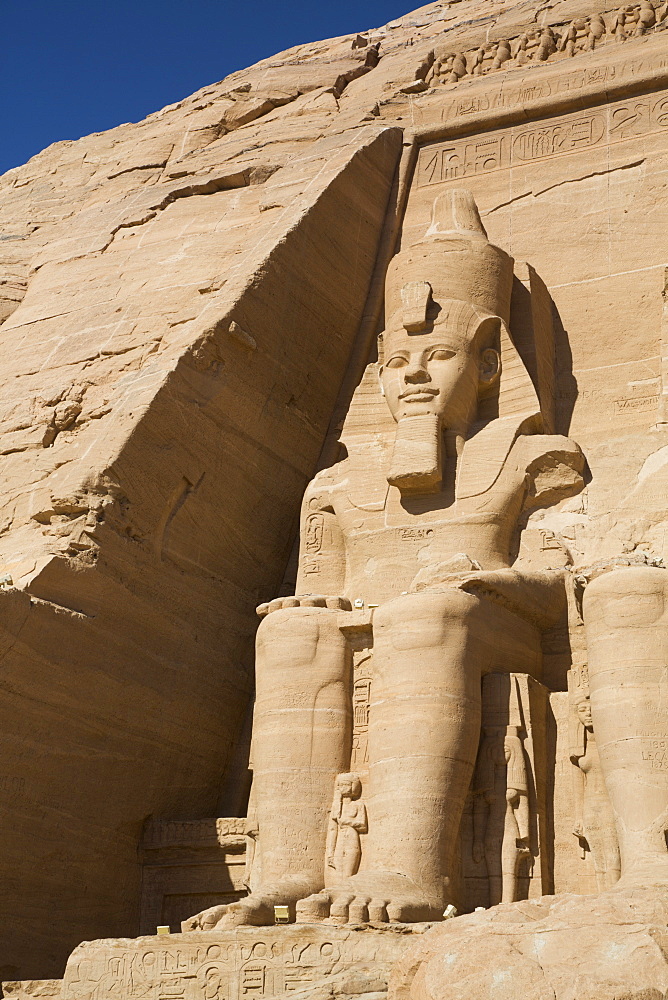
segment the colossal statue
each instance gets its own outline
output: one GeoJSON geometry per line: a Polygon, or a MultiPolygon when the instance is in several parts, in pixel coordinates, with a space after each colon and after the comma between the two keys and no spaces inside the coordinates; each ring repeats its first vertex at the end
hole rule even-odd
{"type": "Polygon", "coordinates": [[[396,425],[392,443],[379,436],[361,460],[353,454],[315,476],[303,499],[300,563],[295,597],[278,598],[259,608],[253,748],[254,788],[263,881],[246,898],[186,921],[185,928],[273,923],[273,905],[288,905],[292,920],[415,921],[438,918],[452,898],[452,858],[479,745],[482,677],[491,672],[522,672],[541,677],[541,631],[559,619],[565,603],[564,571],[525,567],[516,558],[518,526],[523,513],[579,492],[584,458],[572,440],[543,433],[542,403],[509,331],[513,260],[489,242],[470,192],[455,189],[435,199],[430,227],[418,242],[401,248],[391,262],[386,279],[386,323],[378,388],[396,425]],[[354,832],[363,842],[358,872],[342,879],[326,873],[327,833],[336,775],[350,775],[352,716],[352,654],[349,636],[355,622],[367,630],[373,658],[368,735],[368,774],[363,780],[364,821],[354,832]]]}

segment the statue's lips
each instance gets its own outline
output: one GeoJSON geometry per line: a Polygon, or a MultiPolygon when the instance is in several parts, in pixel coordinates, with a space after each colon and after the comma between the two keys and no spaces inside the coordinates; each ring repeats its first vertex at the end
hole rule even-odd
{"type": "Polygon", "coordinates": [[[422,387],[424,388],[407,391],[399,395],[399,399],[404,401],[423,402],[428,402],[438,394],[439,390],[434,388],[422,387]]]}

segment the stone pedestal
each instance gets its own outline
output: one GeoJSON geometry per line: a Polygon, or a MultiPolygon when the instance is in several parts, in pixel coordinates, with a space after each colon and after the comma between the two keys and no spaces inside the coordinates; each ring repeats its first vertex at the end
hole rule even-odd
{"type": "Polygon", "coordinates": [[[391,966],[401,958],[408,947],[431,924],[356,925],[296,924],[284,926],[249,927],[207,932],[193,932],[133,939],[109,939],[83,943],[75,949],[68,961],[58,1000],[257,1000],[302,990],[346,972],[365,970],[379,983],[373,992],[380,992],[384,987],[391,966]]]}

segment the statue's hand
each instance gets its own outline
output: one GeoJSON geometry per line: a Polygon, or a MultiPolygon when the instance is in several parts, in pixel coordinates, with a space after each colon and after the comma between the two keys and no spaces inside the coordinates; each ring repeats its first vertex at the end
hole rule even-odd
{"type": "Polygon", "coordinates": [[[293,596],[278,598],[258,606],[256,611],[259,616],[263,617],[274,611],[292,608],[313,607],[321,607],[336,610],[351,611],[351,602],[346,597],[309,594],[310,595],[293,596]]]}
{"type": "Polygon", "coordinates": [[[456,585],[461,589],[475,596],[501,603],[512,612],[535,622],[541,629],[551,627],[558,621],[566,606],[565,571],[561,569],[547,570],[525,570],[517,563],[514,568],[505,568],[497,570],[481,570],[463,575],[456,585]]]}
{"type": "Polygon", "coordinates": [[[482,842],[474,840],[472,847],[472,856],[474,863],[479,864],[484,860],[484,846],[482,842]]]}
{"type": "Polygon", "coordinates": [[[519,790],[513,787],[508,787],[506,791],[506,800],[509,805],[516,808],[520,802],[521,794],[519,790]]]}

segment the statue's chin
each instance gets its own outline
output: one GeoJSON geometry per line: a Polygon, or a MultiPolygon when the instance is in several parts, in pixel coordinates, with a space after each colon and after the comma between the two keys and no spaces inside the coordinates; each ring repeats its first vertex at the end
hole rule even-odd
{"type": "Polygon", "coordinates": [[[432,398],[423,400],[417,399],[409,401],[401,401],[401,406],[399,411],[395,417],[398,420],[418,416],[431,416],[438,417],[434,407],[434,403],[432,398]]]}

